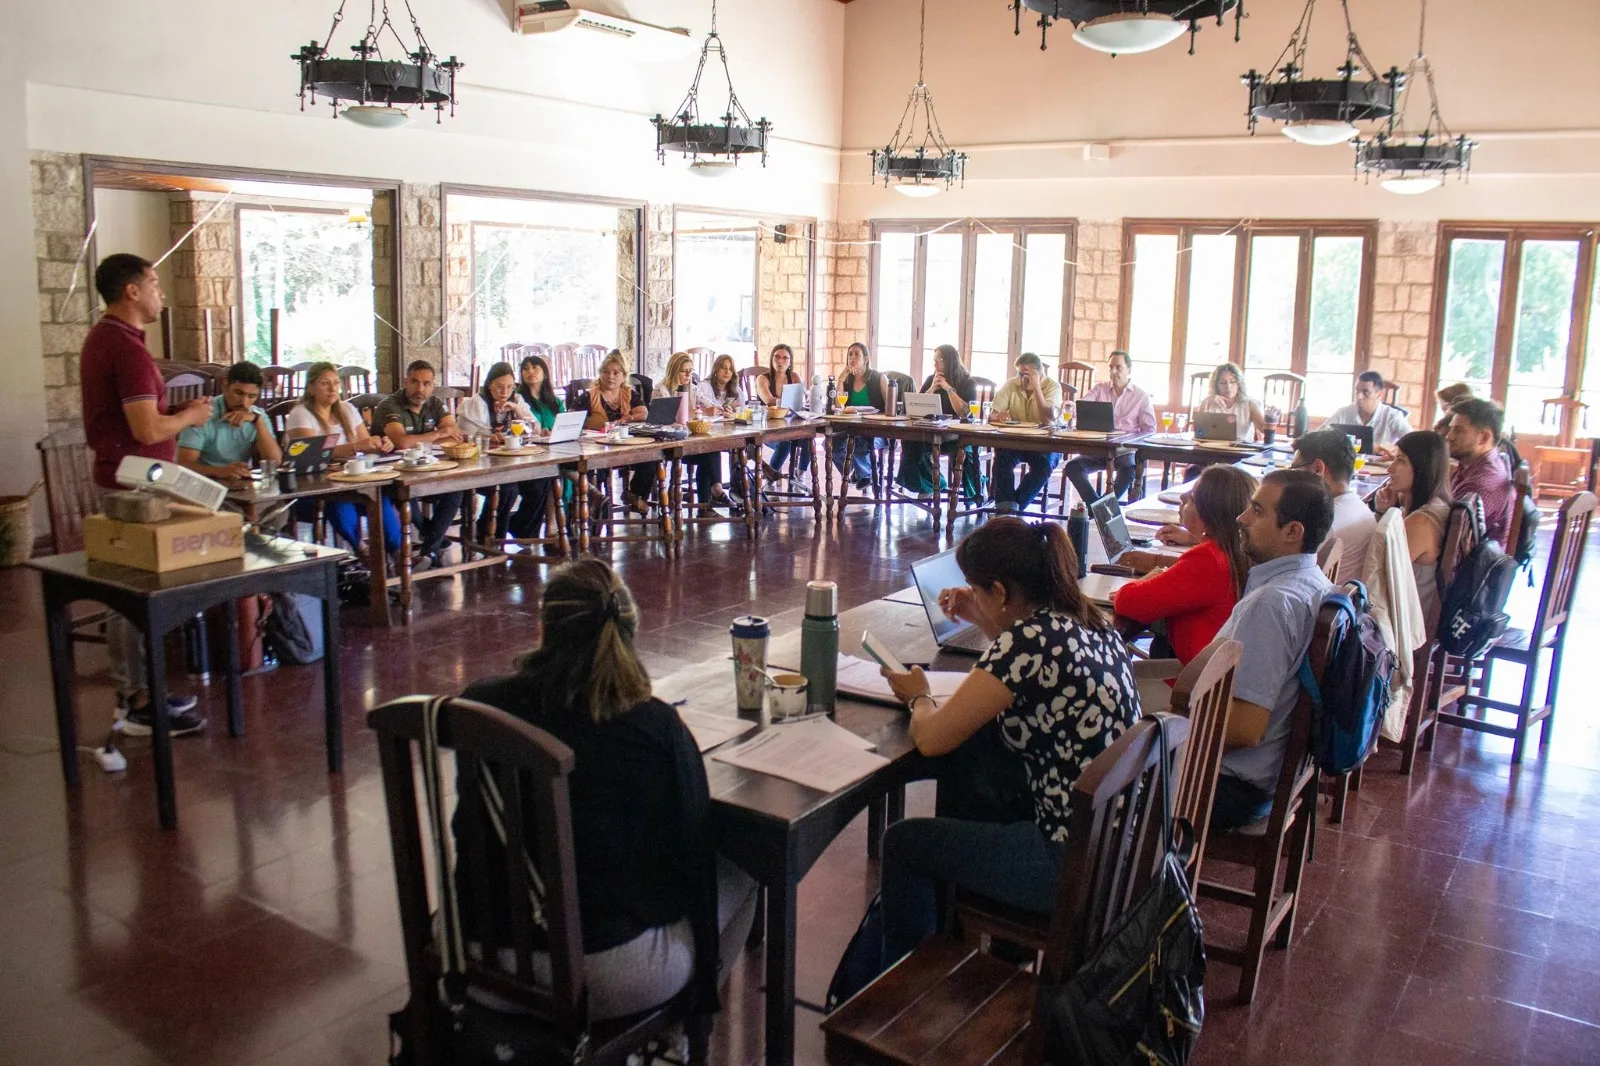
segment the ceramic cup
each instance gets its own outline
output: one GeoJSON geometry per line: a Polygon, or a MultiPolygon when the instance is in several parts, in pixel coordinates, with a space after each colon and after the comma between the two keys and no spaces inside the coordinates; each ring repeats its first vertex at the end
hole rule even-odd
{"type": "Polygon", "coordinates": [[[356,456],[346,461],[344,465],[344,472],[348,475],[357,476],[369,473],[371,468],[367,459],[363,456],[356,456]]]}
{"type": "Polygon", "coordinates": [[[767,703],[769,719],[775,723],[803,716],[807,709],[808,682],[804,676],[798,673],[769,671],[767,675],[767,703]]]}
{"type": "Polygon", "coordinates": [[[424,449],[420,447],[413,447],[405,450],[404,454],[404,458],[407,463],[414,464],[422,462],[426,453],[424,449]]]}

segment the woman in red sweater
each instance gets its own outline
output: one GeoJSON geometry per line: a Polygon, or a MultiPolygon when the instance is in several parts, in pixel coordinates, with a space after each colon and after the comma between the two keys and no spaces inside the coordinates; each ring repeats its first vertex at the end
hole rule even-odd
{"type": "Polygon", "coordinates": [[[1155,571],[1119,589],[1112,598],[1116,615],[1147,625],[1164,621],[1167,637],[1179,662],[1187,663],[1213,640],[1242,592],[1249,566],[1238,516],[1247,509],[1256,486],[1254,478],[1234,466],[1216,465],[1208,467],[1181,501],[1180,520],[1196,546],[1189,549],[1171,567],[1155,571]]]}

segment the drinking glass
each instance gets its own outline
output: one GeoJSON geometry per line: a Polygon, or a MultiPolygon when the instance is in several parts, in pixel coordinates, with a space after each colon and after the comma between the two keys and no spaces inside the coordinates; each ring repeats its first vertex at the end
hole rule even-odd
{"type": "Polygon", "coordinates": [[[969,402],[968,407],[969,416],[973,419],[980,418],[981,406],[980,401],[974,400],[969,402]]]}
{"type": "Polygon", "coordinates": [[[841,388],[837,396],[838,409],[842,411],[846,409],[849,403],[849,393],[841,388]]]}
{"type": "Polygon", "coordinates": [[[1358,453],[1354,460],[1354,471],[1358,476],[1363,469],[1367,461],[1367,457],[1358,453]]]}
{"type": "Polygon", "coordinates": [[[1174,413],[1169,411],[1161,414],[1161,425],[1164,433],[1169,432],[1174,424],[1174,413]]]}
{"type": "Polygon", "coordinates": [[[1175,413],[1173,417],[1176,429],[1179,434],[1186,433],[1189,419],[1187,414],[1183,413],[1175,413]]]}

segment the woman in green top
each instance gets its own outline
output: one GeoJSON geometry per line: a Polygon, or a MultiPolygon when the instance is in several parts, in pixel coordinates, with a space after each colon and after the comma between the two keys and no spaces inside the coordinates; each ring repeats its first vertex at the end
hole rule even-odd
{"type": "MultiPolygon", "coordinates": [[[[838,390],[848,394],[848,405],[853,407],[870,406],[888,414],[885,376],[870,367],[868,350],[864,344],[857,342],[848,347],[845,371],[838,383],[838,390]]],[[[850,476],[857,489],[865,489],[871,482],[871,452],[881,446],[881,440],[858,441],[851,461],[852,471],[848,472],[844,470],[847,436],[841,435],[834,438],[832,444],[832,456],[834,464],[841,472],[841,476],[850,476]]]]}
{"type": "MultiPolygon", "coordinates": [[[[519,383],[516,391],[545,434],[552,429],[557,415],[565,411],[564,403],[555,390],[547,361],[542,356],[530,355],[522,359],[519,368],[519,383]]],[[[510,522],[514,537],[530,538],[546,512],[549,481],[529,481],[519,487],[522,503],[510,522]]],[[[564,505],[570,505],[576,480],[575,467],[562,466],[562,500],[564,505]]]]}
{"type": "MultiPolygon", "coordinates": [[[[959,351],[952,345],[939,345],[935,351],[935,368],[922,385],[919,393],[940,395],[944,415],[964,419],[968,414],[968,406],[976,397],[976,384],[961,361],[959,351]]],[[[920,496],[930,496],[935,490],[935,464],[932,450],[926,443],[907,440],[903,445],[898,481],[903,488],[920,496]]],[[[965,495],[970,499],[978,500],[983,498],[977,450],[969,446],[964,464],[963,485],[965,495]]],[[[953,453],[953,445],[946,445],[941,449],[948,454],[953,453]]]]}

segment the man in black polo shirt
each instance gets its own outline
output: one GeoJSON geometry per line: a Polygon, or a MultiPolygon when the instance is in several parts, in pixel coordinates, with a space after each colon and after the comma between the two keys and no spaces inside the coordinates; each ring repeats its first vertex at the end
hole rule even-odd
{"type": "MultiPolygon", "coordinates": [[[[458,441],[464,439],[446,405],[434,395],[435,375],[432,365],[423,359],[409,364],[403,388],[381,402],[374,412],[374,424],[395,446],[397,450],[445,441],[458,441]]],[[[414,503],[412,517],[422,538],[417,569],[440,565],[439,554],[444,546],[449,529],[460,509],[462,493],[450,493],[431,497],[433,504],[432,516],[424,518],[418,505],[414,503]]]]}

